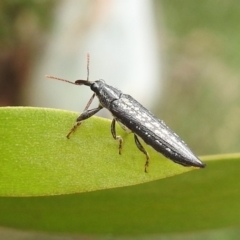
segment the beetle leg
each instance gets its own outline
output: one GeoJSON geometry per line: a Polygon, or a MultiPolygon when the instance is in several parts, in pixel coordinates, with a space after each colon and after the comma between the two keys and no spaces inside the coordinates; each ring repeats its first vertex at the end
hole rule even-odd
{"type": "Polygon", "coordinates": [[[111,124],[111,131],[112,135],[115,140],[119,140],[119,154],[121,154],[122,147],[123,141],[122,137],[121,136],[117,136],[116,134],[116,130],[115,123],[116,121],[114,117],[111,124]]]}
{"type": "Polygon", "coordinates": [[[134,134],[134,139],[137,146],[140,151],[144,153],[146,157],[145,167],[145,171],[147,174],[147,168],[149,165],[149,155],[148,153],[141,144],[136,134],[134,134]]]}
{"type": "Polygon", "coordinates": [[[92,97],[85,108],[84,112],[77,118],[77,122],[76,123],[67,135],[68,140],[69,139],[71,134],[76,131],[77,128],[81,125],[82,121],[89,118],[95,114],[103,108],[100,104],[97,108],[96,108],[89,110],[87,110],[91,103],[94,97],[92,97]]]}
{"type": "Polygon", "coordinates": [[[87,109],[88,111],[88,109],[92,102],[96,94],[94,93],[88,102],[83,112],[85,112],[87,109]]]}

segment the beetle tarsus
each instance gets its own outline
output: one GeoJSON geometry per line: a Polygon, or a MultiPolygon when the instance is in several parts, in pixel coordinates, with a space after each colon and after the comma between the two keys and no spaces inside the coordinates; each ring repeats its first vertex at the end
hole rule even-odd
{"type": "Polygon", "coordinates": [[[75,132],[77,128],[81,125],[82,122],[80,121],[76,123],[67,135],[66,137],[69,139],[71,134],[75,132]]]}
{"type": "Polygon", "coordinates": [[[116,121],[114,117],[111,124],[111,132],[114,139],[119,141],[119,154],[121,155],[122,148],[123,142],[123,140],[121,136],[117,136],[116,133],[116,129],[115,125],[116,121]]]}
{"type": "Polygon", "coordinates": [[[144,148],[140,142],[137,136],[137,135],[134,134],[134,136],[135,142],[139,150],[144,153],[146,157],[145,168],[145,173],[147,173],[147,169],[149,165],[149,158],[150,158],[148,153],[144,148]]]}

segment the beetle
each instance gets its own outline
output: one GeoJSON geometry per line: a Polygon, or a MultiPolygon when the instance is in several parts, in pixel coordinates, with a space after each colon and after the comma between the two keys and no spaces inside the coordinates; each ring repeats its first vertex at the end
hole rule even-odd
{"type": "Polygon", "coordinates": [[[113,117],[111,125],[111,133],[114,139],[119,141],[119,154],[121,154],[123,141],[122,137],[116,134],[115,122],[117,121],[122,128],[126,131],[134,134],[135,143],[139,150],[145,155],[146,159],[144,170],[147,172],[147,168],[149,164],[149,155],[141,143],[139,139],[140,138],[158,152],[162,154],[174,162],[184,166],[192,166],[202,168],[206,166],[190,149],[182,139],[174,132],[161,120],[156,117],[147,109],[143,106],[131,96],[123,93],[116,88],[106,84],[104,80],[89,81],[89,55],[88,53],[87,62],[87,80],[77,80],[73,82],[60,78],[47,75],[46,77],[62,81],[76,85],[84,85],[89,87],[94,92],[81,115],[77,118],[76,123],[67,135],[67,139],[80,126],[83,121],[89,118],[104,108],[108,109],[111,113],[113,117]],[[88,110],[95,96],[97,96],[99,103],[98,107],[88,110]]]}

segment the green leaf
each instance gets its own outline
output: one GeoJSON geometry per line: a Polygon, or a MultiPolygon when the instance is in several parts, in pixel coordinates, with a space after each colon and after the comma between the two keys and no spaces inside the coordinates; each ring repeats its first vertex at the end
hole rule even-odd
{"type": "MultiPolygon", "coordinates": [[[[24,197],[0,197],[0,224],[1,226],[55,233],[74,233],[85,234],[80,239],[84,238],[87,234],[98,235],[107,235],[105,239],[114,238],[119,235],[125,235],[127,240],[130,235],[146,236],[146,239],[153,239],[155,235],[170,233],[169,240],[173,233],[178,233],[188,232],[188,236],[195,236],[196,232],[206,230],[232,227],[240,225],[240,210],[239,206],[240,198],[240,176],[239,172],[240,166],[240,154],[227,156],[223,155],[219,156],[219,161],[216,156],[213,161],[208,161],[208,167],[202,171],[191,171],[185,174],[133,186],[85,193],[56,196],[23,198],[24,197]]],[[[181,234],[177,239],[186,239],[181,234]]],[[[202,236],[197,239],[203,239],[202,236]]]]}
{"type": "Polygon", "coordinates": [[[150,155],[150,165],[148,169],[148,173],[144,173],[145,156],[139,151],[135,145],[132,134],[128,134],[118,127],[116,132],[123,137],[124,141],[122,155],[118,155],[118,142],[113,139],[110,132],[110,121],[97,117],[93,117],[85,121],[77,131],[67,140],[66,135],[73,126],[78,115],[77,113],[60,110],[37,108],[15,107],[9,107],[5,108],[0,108],[0,116],[1,120],[0,127],[1,136],[0,141],[0,157],[1,161],[0,174],[0,196],[35,196],[52,195],[76,193],[132,185],[146,182],[168,177],[186,172],[195,169],[183,167],[168,160],[161,155],[150,148],[146,147],[150,155]]]}

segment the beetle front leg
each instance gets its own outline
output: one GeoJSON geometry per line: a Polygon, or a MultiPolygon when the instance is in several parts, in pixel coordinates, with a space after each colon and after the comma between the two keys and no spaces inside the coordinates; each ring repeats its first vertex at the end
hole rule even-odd
{"type": "Polygon", "coordinates": [[[123,141],[122,137],[121,136],[117,136],[116,133],[116,129],[115,125],[116,121],[114,117],[111,124],[111,131],[112,135],[115,140],[119,140],[119,154],[121,154],[122,147],[123,141]]]}
{"type": "Polygon", "coordinates": [[[137,146],[140,151],[144,153],[146,157],[145,167],[145,171],[147,174],[147,168],[149,165],[149,158],[150,158],[148,153],[141,144],[137,136],[137,135],[134,134],[134,139],[137,146]]]}
{"type": "Polygon", "coordinates": [[[81,125],[82,121],[87,119],[94,115],[95,114],[103,108],[103,107],[99,105],[98,107],[93,109],[84,111],[77,119],[77,122],[76,123],[67,135],[68,140],[69,139],[71,134],[76,131],[77,128],[81,125]]]}

